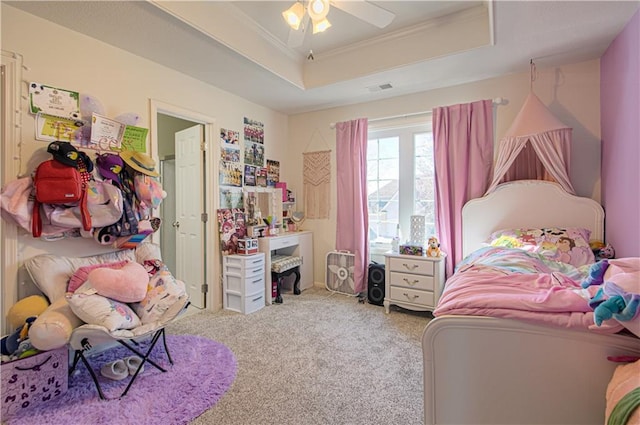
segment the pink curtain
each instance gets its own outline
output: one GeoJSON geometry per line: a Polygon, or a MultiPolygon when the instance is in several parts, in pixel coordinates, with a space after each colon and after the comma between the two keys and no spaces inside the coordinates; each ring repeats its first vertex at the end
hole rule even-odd
{"type": "Polygon", "coordinates": [[[435,174],[436,216],[436,229],[440,239],[441,249],[447,253],[446,266],[446,275],[451,276],[455,266],[462,258],[462,226],[461,213],[463,205],[469,200],[483,195],[490,181],[493,161],[493,108],[491,99],[433,109],[433,123],[435,174]]]}
{"type": "Polygon", "coordinates": [[[354,280],[356,293],[366,292],[366,288],[369,253],[368,223],[367,180],[367,169],[366,165],[368,133],[368,121],[364,118],[336,124],[337,189],[337,223],[336,250],[347,250],[355,255],[354,280]]]}

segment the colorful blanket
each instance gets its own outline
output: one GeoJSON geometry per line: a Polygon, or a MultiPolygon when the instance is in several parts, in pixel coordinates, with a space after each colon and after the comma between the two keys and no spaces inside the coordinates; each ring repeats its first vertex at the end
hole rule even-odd
{"type": "Polygon", "coordinates": [[[590,266],[578,268],[568,264],[549,260],[537,254],[517,249],[498,247],[486,247],[478,250],[467,257],[457,266],[455,274],[447,280],[444,291],[433,316],[452,315],[474,315],[516,319],[570,329],[588,329],[602,333],[613,333],[621,330],[622,326],[615,322],[599,327],[594,324],[593,308],[588,304],[599,288],[597,284],[583,289],[580,282],[586,278],[590,266]]]}

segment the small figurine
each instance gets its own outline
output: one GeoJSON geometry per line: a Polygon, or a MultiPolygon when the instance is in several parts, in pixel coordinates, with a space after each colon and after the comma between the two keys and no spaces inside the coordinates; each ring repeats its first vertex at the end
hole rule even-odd
{"type": "Polygon", "coordinates": [[[430,257],[440,257],[441,253],[440,249],[440,245],[437,238],[433,236],[428,239],[427,256],[430,257]]]}

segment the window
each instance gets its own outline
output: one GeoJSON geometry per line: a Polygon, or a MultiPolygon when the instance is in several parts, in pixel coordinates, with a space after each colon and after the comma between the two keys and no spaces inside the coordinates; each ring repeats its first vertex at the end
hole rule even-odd
{"type": "Polygon", "coordinates": [[[389,129],[380,129],[370,128],[368,138],[367,161],[367,192],[368,198],[370,251],[371,261],[384,262],[383,254],[391,249],[393,239],[397,234],[399,224],[400,234],[400,244],[410,240],[410,221],[412,215],[425,215],[425,237],[435,234],[435,207],[433,141],[430,126],[422,124],[389,129]]]}

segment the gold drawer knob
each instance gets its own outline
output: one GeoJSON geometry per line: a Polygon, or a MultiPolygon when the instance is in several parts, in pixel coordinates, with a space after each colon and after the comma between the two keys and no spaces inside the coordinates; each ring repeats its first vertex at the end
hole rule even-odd
{"type": "Polygon", "coordinates": [[[404,263],[403,262],[403,266],[408,270],[412,271],[418,267],[418,265],[414,264],[408,265],[410,264],[404,263]]]}

